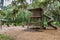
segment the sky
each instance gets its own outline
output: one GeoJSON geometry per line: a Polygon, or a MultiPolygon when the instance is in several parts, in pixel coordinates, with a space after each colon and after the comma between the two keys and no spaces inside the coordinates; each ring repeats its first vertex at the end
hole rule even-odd
{"type": "MultiPolygon", "coordinates": [[[[6,6],[10,4],[11,4],[12,0],[6,1],[8,0],[4,0],[4,6],[6,6]]],[[[30,4],[30,0],[26,0],[29,4],[30,4]]]]}
{"type": "Polygon", "coordinates": [[[8,0],[4,0],[4,6],[6,6],[10,4],[11,4],[12,0],[6,1],[8,0]]]}
{"type": "Polygon", "coordinates": [[[30,0],[26,0],[29,4],[30,4],[30,0]]]}

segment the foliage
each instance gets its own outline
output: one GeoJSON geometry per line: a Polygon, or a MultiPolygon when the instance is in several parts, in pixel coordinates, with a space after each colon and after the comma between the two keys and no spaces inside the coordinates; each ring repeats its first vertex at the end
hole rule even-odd
{"type": "MultiPolygon", "coordinates": [[[[53,25],[54,23],[55,25],[58,24],[56,25],[60,24],[60,1],[58,0],[30,0],[31,2],[31,4],[29,4],[25,1],[27,0],[14,0],[11,4],[6,7],[3,7],[5,8],[1,11],[0,12],[0,18],[4,18],[5,19],[10,20],[10,22],[15,23],[20,23],[21,24],[23,22],[28,22],[31,14],[30,13],[27,9],[28,8],[37,8],[41,7],[44,11],[44,14],[46,14],[53,17],[54,19],[53,25]],[[3,12],[2,13],[2,11],[3,11],[3,12]]],[[[44,23],[46,26],[46,21],[47,22],[45,17],[44,16],[44,21],[45,23],[44,23]]]]}
{"type": "Polygon", "coordinates": [[[15,40],[13,38],[4,34],[0,34],[0,40],[15,40]]]}

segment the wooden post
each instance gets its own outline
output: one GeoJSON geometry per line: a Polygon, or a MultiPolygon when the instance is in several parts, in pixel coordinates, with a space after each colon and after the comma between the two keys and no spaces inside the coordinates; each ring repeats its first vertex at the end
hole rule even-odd
{"type": "Polygon", "coordinates": [[[0,29],[2,29],[2,21],[0,19],[0,29]]]}

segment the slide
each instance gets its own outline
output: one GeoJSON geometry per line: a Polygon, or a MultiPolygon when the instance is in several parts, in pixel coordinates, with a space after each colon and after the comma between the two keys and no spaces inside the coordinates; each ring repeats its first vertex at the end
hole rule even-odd
{"type": "Polygon", "coordinates": [[[49,25],[47,26],[53,27],[51,28],[57,29],[56,25],[50,24],[54,21],[53,17],[49,16],[44,14],[44,15],[48,20],[47,24],[49,25]]]}

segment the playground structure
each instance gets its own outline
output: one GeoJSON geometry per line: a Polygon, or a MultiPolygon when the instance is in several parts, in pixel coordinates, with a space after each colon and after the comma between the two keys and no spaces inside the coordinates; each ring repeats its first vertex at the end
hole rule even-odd
{"type": "MultiPolygon", "coordinates": [[[[43,19],[44,21],[43,17],[45,17],[49,20],[47,20],[47,25],[48,23],[49,27],[51,27],[55,29],[57,29],[57,27],[56,26],[51,24],[54,20],[53,18],[45,14],[43,14],[43,9],[41,8],[36,8],[32,9],[27,9],[31,12],[31,16],[28,24],[28,28],[38,29],[43,28],[41,29],[46,29],[46,27],[44,27],[44,23],[43,19]]],[[[8,23],[7,25],[8,21],[9,20],[1,19],[0,20],[0,24],[2,29],[2,26],[4,23],[9,27],[8,23]]]]}
{"type": "Polygon", "coordinates": [[[8,20],[4,19],[0,19],[0,27],[2,30],[2,25],[6,24],[8,28],[10,26],[7,24],[8,20]]]}
{"type": "MultiPolygon", "coordinates": [[[[35,25],[37,27],[31,27],[36,29],[39,28],[37,29],[43,28],[41,29],[46,29],[46,27],[44,27],[44,24],[43,19],[44,21],[43,17],[45,17],[49,20],[47,20],[47,24],[51,27],[55,29],[57,29],[57,27],[51,24],[54,20],[53,18],[47,15],[43,14],[43,9],[41,8],[36,8],[32,9],[29,9],[29,10],[31,13],[30,21],[29,25],[32,26],[30,25],[35,25]],[[31,22],[32,19],[37,19],[37,22],[31,22]],[[39,24],[39,25],[38,26],[38,24],[39,24]]],[[[29,29],[29,26],[28,27],[29,29]]]]}

